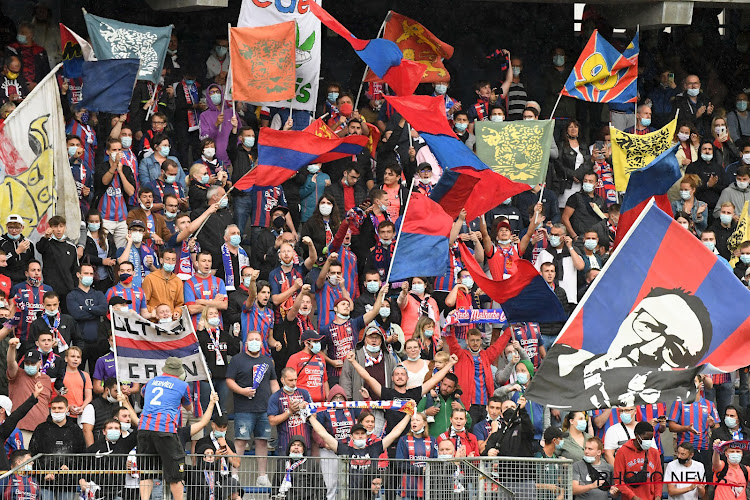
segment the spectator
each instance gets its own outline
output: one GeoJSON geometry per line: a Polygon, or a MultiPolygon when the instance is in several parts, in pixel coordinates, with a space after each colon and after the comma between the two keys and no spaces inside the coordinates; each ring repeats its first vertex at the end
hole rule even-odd
{"type": "MultiPolygon", "coordinates": [[[[363,366],[368,375],[374,378],[382,387],[391,387],[391,380],[389,376],[396,366],[396,360],[385,351],[386,344],[383,330],[375,324],[368,324],[364,333],[363,341],[358,343],[354,352],[357,363],[363,366]]],[[[347,399],[354,400],[362,400],[359,390],[362,385],[362,378],[352,363],[343,366],[339,383],[346,393],[347,399]]]]}
{"type": "Polygon", "coordinates": [[[29,90],[33,90],[38,83],[50,72],[50,66],[47,51],[41,46],[34,42],[34,29],[32,24],[23,22],[18,25],[18,33],[15,41],[7,46],[7,50],[19,58],[22,63],[22,72],[29,86],[29,90]]]}
{"type": "Polygon", "coordinates": [[[723,117],[713,117],[711,124],[711,132],[714,138],[714,154],[717,158],[722,168],[726,169],[729,165],[734,163],[741,159],[741,154],[727,128],[726,119],[723,117]]]}
{"type": "MultiPolygon", "coordinates": [[[[234,356],[240,353],[240,340],[238,336],[221,327],[220,321],[221,317],[218,308],[208,304],[203,309],[197,324],[197,335],[203,353],[205,353],[207,365],[212,378],[213,387],[219,395],[221,401],[226,405],[230,396],[230,392],[226,382],[226,373],[229,362],[229,356],[234,356]]],[[[200,381],[201,407],[206,408],[209,402],[210,388],[208,382],[200,381]]]]}
{"type": "Polygon", "coordinates": [[[167,228],[164,217],[158,213],[154,213],[154,193],[151,187],[145,186],[140,188],[138,193],[139,207],[132,210],[128,213],[127,222],[129,226],[134,220],[140,220],[146,228],[145,237],[149,246],[163,246],[165,242],[169,240],[171,234],[167,228]]]}
{"type": "Polygon", "coordinates": [[[724,189],[722,191],[713,210],[714,217],[718,218],[722,207],[725,202],[731,202],[734,207],[743,207],[745,202],[750,200],[750,190],[748,187],[750,184],[750,167],[744,166],[737,169],[735,181],[724,189]]]}
{"type": "MultiPolygon", "coordinates": [[[[115,377],[109,377],[103,383],[103,392],[94,398],[84,407],[81,415],[80,422],[87,448],[91,446],[99,435],[105,430],[105,425],[112,417],[115,409],[119,407],[117,403],[117,390],[118,382],[115,377]]],[[[118,422],[118,431],[120,427],[118,422]]],[[[125,451],[126,454],[130,449],[125,451]]]]}
{"type": "Polygon", "coordinates": [[[305,444],[303,436],[292,436],[286,451],[287,459],[277,461],[277,470],[274,476],[274,489],[278,491],[280,496],[286,495],[282,498],[292,498],[300,500],[310,500],[324,498],[325,494],[323,488],[323,478],[320,461],[314,459],[310,460],[307,459],[309,447],[305,444]]]}
{"type": "Polygon", "coordinates": [[[0,237],[0,248],[6,253],[7,259],[7,266],[4,272],[9,276],[14,286],[27,280],[26,272],[28,263],[34,258],[35,248],[33,243],[22,234],[25,225],[23,220],[18,214],[11,214],[6,219],[6,233],[0,237]]]}
{"type": "Polygon", "coordinates": [[[6,55],[4,59],[4,64],[2,72],[2,79],[0,79],[0,89],[2,89],[4,95],[0,95],[0,104],[4,105],[10,103],[17,105],[26,97],[31,90],[29,84],[26,79],[22,74],[22,66],[20,58],[14,55],[6,55]]]}
{"type": "MultiPolygon", "coordinates": [[[[734,446],[730,443],[727,447],[724,453],[726,460],[722,460],[719,451],[713,449],[712,462],[712,470],[714,473],[714,483],[721,483],[723,482],[732,484],[734,486],[724,485],[716,485],[714,493],[716,499],[731,499],[733,494],[737,498],[735,491],[746,490],[749,483],[747,467],[741,463],[743,455],[741,446],[734,446]]],[[[714,441],[714,448],[721,443],[714,441]]]]}
{"type": "MultiPolygon", "coordinates": [[[[430,436],[438,438],[442,434],[451,431],[451,422],[453,411],[458,410],[466,410],[460,399],[461,392],[458,389],[458,377],[452,373],[448,373],[440,382],[438,391],[432,390],[425,395],[417,406],[417,411],[424,413],[426,417],[430,419],[430,436]]],[[[465,425],[471,429],[471,417],[469,416],[465,425]]]]}
{"type": "Polygon", "coordinates": [[[638,106],[636,117],[636,125],[625,129],[624,132],[636,135],[643,135],[654,132],[656,130],[651,125],[652,110],[650,105],[644,105],[646,104],[638,106]]]}
{"type": "Polygon", "coordinates": [[[653,437],[653,427],[648,422],[639,422],[634,429],[635,437],[629,440],[624,444],[615,458],[614,471],[614,477],[623,479],[617,487],[623,498],[655,498],[661,495],[662,481],[663,476],[660,458],[653,437]],[[644,462],[639,459],[642,453],[646,456],[644,462]]]}
{"type": "Polygon", "coordinates": [[[37,349],[27,350],[23,356],[22,365],[23,369],[19,370],[16,353],[20,341],[16,338],[11,338],[8,345],[7,362],[7,374],[9,395],[13,405],[17,407],[27,400],[29,396],[35,393],[36,385],[40,382],[45,390],[37,395],[38,402],[21,421],[17,423],[17,428],[21,430],[24,443],[29,443],[32,435],[37,426],[46,419],[50,402],[52,383],[50,377],[41,371],[41,357],[37,349]]]}
{"type": "Polygon", "coordinates": [[[487,439],[483,456],[524,457],[532,457],[531,446],[535,432],[533,424],[525,408],[527,401],[522,395],[517,401],[507,400],[501,404],[502,418],[496,431],[491,434],[487,439]]]}
{"type": "Polygon", "coordinates": [[[31,475],[34,465],[31,454],[26,449],[19,449],[12,452],[9,457],[4,456],[6,461],[9,460],[8,467],[16,470],[13,474],[9,476],[3,490],[3,496],[11,498],[17,493],[26,494],[29,500],[36,500],[39,489],[39,485],[31,475]]]}
{"type": "Polygon", "coordinates": [[[595,437],[588,437],[585,443],[584,455],[580,461],[576,461],[572,467],[572,486],[573,494],[576,499],[591,500],[606,500],[612,496],[616,496],[620,490],[612,484],[613,472],[613,466],[602,459],[602,443],[600,439],[595,437]]]}
{"type": "Polygon", "coordinates": [[[696,192],[701,185],[701,181],[698,175],[694,174],[686,174],[680,182],[680,191],[679,189],[680,200],[672,201],[672,208],[675,215],[679,212],[686,212],[691,215],[691,219],[695,224],[698,235],[706,229],[709,215],[706,202],[696,199],[696,192]]]}
{"type": "Polygon", "coordinates": [[[718,414],[713,403],[706,400],[703,394],[704,383],[711,383],[710,377],[696,376],[694,381],[697,391],[696,400],[692,403],[677,401],[672,404],[668,417],[670,431],[676,433],[677,443],[690,442],[695,450],[695,458],[707,468],[711,466],[711,459],[710,438],[712,429],[716,427],[719,421],[718,414]]]}
{"type": "Polygon", "coordinates": [[[713,117],[714,106],[705,95],[701,93],[701,83],[700,79],[697,75],[691,74],[686,77],[684,83],[685,89],[683,93],[677,95],[674,102],[679,114],[682,119],[688,120],[695,124],[701,137],[705,137],[709,134],[710,124],[713,117]]]}
{"type": "Polygon", "coordinates": [[[339,216],[339,212],[334,198],[324,195],[318,200],[317,211],[300,227],[300,236],[311,238],[316,249],[318,255],[324,255],[323,250],[331,245],[340,227],[342,218],[339,216]]]}
{"type": "Polygon", "coordinates": [[[113,305],[112,301],[114,297],[118,297],[126,301],[119,304],[127,304],[129,309],[146,318],[150,318],[151,315],[147,307],[147,299],[145,293],[141,287],[133,284],[135,278],[134,271],[134,264],[129,261],[125,261],[118,264],[117,269],[118,282],[111,288],[107,292],[106,297],[109,302],[109,305],[113,305]]]}
{"type": "MultiPolygon", "coordinates": [[[[746,440],[750,433],[745,422],[740,416],[739,410],[733,405],[729,405],[725,408],[724,417],[719,426],[713,429],[711,435],[711,441],[713,442],[718,439],[722,441],[729,441],[733,440],[737,441],[746,440]]],[[[745,466],[750,465],[750,453],[743,451],[743,458],[742,462],[745,466]]]]}
{"type": "MultiPolygon", "coordinates": [[[[171,184],[185,185],[185,174],[177,157],[171,154],[172,150],[172,141],[163,132],[159,132],[152,135],[149,141],[150,146],[153,150],[153,154],[146,157],[141,160],[138,167],[138,180],[142,189],[155,183],[162,177],[162,173],[165,169],[165,163],[170,160],[166,167],[177,166],[177,177],[171,184]]],[[[156,114],[152,120],[157,120],[156,114]]]]}
{"type": "Polygon", "coordinates": [[[410,282],[405,280],[401,286],[401,290],[397,298],[397,302],[402,314],[401,326],[404,332],[405,341],[413,335],[418,319],[422,316],[430,317],[436,323],[439,316],[439,309],[435,300],[430,294],[426,278],[418,277],[413,277],[410,282]]]}
{"type": "Polygon", "coordinates": [[[272,394],[268,402],[268,418],[270,425],[276,427],[279,445],[282,449],[286,448],[292,436],[300,436],[304,441],[306,447],[310,444],[311,431],[303,416],[303,412],[306,408],[307,403],[313,403],[310,395],[305,389],[297,388],[297,374],[294,368],[286,367],[281,370],[281,377],[282,389],[272,394]]]}
{"type": "MultiPolygon", "coordinates": [[[[224,92],[222,84],[212,83],[206,89],[206,101],[207,109],[201,113],[199,123],[199,138],[201,141],[209,138],[214,142],[216,149],[215,157],[227,165],[231,163],[228,151],[230,147],[231,137],[232,132],[236,133],[235,126],[241,126],[239,119],[233,111],[232,104],[224,99],[224,92]]],[[[233,177],[233,184],[235,180],[233,177]]]]}
{"type": "MultiPolygon", "coordinates": [[[[227,291],[224,280],[211,274],[212,264],[212,255],[206,251],[199,251],[196,258],[196,275],[184,282],[183,287],[184,301],[192,318],[194,326],[197,330],[203,310],[207,307],[212,307],[220,311],[226,311],[228,307],[227,291]]],[[[223,327],[220,316],[219,326],[223,327]]]]}
{"type": "Polygon", "coordinates": [[[331,180],[328,174],[320,171],[321,163],[308,165],[306,169],[308,173],[305,182],[300,188],[301,206],[301,222],[304,223],[312,216],[316,214],[316,209],[325,189],[331,185],[331,180]]]}
{"type": "Polygon", "coordinates": [[[676,452],[676,459],[668,463],[664,475],[664,481],[667,482],[667,491],[670,497],[676,500],[697,500],[705,495],[706,486],[697,482],[699,481],[710,481],[707,477],[702,463],[693,460],[694,450],[690,443],[686,442],[678,446],[676,452]]]}
{"type": "Polygon", "coordinates": [[[325,360],[321,354],[321,341],[325,338],[312,329],[308,329],[303,332],[299,340],[304,346],[303,350],[289,357],[286,366],[295,372],[297,377],[296,386],[306,391],[310,396],[312,402],[325,402],[329,396],[329,386],[325,360]]]}
{"type": "Polygon", "coordinates": [[[14,302],[13,307],[15,311],[20,312],[19,322],[17,335],[23,346],[33,342],[31,336],[31,325],[37,317],[38,313],[44,309],[43,301],[43,297],[46,292],[51,292],[52,288],[48,285],[42,282],[42,267],[39,261],[32,259],[27,262],[26,267],[26,282],[17,284],[12,288],[11,292],[14,302]]]}
{"type": "Polygon", "coordinates": [[[75,245],[67,241],[65,236],[66,224],[65,218],[61,216],[53,216],[49,221],[49,226],[45,232],[44,236],[37,244],[37,250],[44,261],[56,264],[45,266],[43,272],[45,282],[60,295],[63,312],[67,312],[66,299],[67,295],[76,286],[76,275],[78,271],[78,259],[75,245]]]}
{"type": "Polygon", "coordinates": [[[129,227],[127,221],[127,201],[135,192],[136,181],[135,174],[131,167],[123,162],[123,146],[120,139],[109,138],[107,142],[106,155],[106,161],[99,163],[96,168],[95,177],[95,200],[99,200],[97,207],[102,217],[102,223],[106,230],[113,235],[118,248],[124,247],[128,241],[127,236],[129,227]]]}
{"type": "Polygon", "coordinates": [[[57,354],[63,354],[66,349],[72,345],[79,345],[81,342],[81,335],[78,324],[71,315],[61,313],[59,308],[60,302],[59,296],[54,292],[50,291],[43,294],[44,314],[39,314],[36,320],[31,323],[31,334],[26,345],[22,346],[23,351],[34,348],[30,345],[34,342],[39,342],[39,336],[43,333],[48,333],[52,335],[57,354]]]}
{"type": "Polygon", "coordinates": [[[226,79],[226,76],[229,70],[229,65],[230,61],[228,53],[229,46],[228,39],[224,34],[216,35],[215,44],[209,57],[206,62],[207,73],[206,74],[206,79],[212,80],[218,76],[218,77],[226,79]]]}
{"type": "Polygon", "coordinates": [[[206,208],[196,209],[191,212],[191,218],[194,220],[198,219],[211,205],[218,204],[218,209],[210,215],[203,223],[203,228],[197,236],[197,240],[202,250],[206,250],[210,252],[212,256],[212,262],[219,263],[222,259],[221,247],[223,246],[225,232],[227,228],[232,222],[232,213],[228,206],[228,199],[222,186],[211,186],[207,191],[208,205],[206,208]]]}
{"type": "MultiPolygon", "coordinates": [[[[237,469],[240,465],[240,458],[236,453],[236,449],[233,443],[225,438],[228,426],[228,420],[226,415],[213,415],[211,422],[211,432],[199,440],[196,444],[196,450],[205,450],[206,445],[212,451],[216,459],[220,474],[225,480],[229,480],[230,471],[230,467],[237,469]]],[[[235,480],[233,478],[230,482],[235,480]]]]}
{"type": "Polygon", "coordinates": [[[89,371],[92,370],[96,361],[103,353],[102,345],[106,339],[99,336],[99,325],[108,311],[106,298],[102,292],[93,289],[94,269],[91,264],[83,263],[78,273],[79,286],[68,294],[67,301],[69,314],[78,322],[81,332],[81,346],[83,350],[81,363],[84,367],[88,361],[89,371]]]}
{"type": "MultiPolygon", "coordinates": [[[[114,284],[114,274],[113,270],[116,263],[115,257],[117,248],[113,235],[108,232],[101,224],[101,215],[96,211],[92,211],[85,215],[86,219],[86,233],[82,260],[95,265],[94,288],[99,291],[104,292],[114,284]]],[[[83,245],[79,242],[79,248],[83,245]]]]}
{"type": "Polygon", "coordinates": [[[727,113],[726,117],[729,135],[737,141],[741,139],[745,140],[750,139],[750,113],[748,113],[748,96],[745,92],[741,92],[736,95],[735,108],[727,113]]]}
{"type": "Polygon", "coordinates": [[[364,183],[358,183],[362,174],[360,168],[353,163],[344,169],[343,176],[339,182],[335,182],[325,188],[324,197],[335,202],[335,207],[337,207],[339,216],[342,220],[346,217],[346,213],[351,209],[362,204],[366,197],[366,189],[364,183]]]}
{"type": "Polygon", "coordinates": [[[604,458],[609,464],[614,465],[617,451],[629,441],[635,437],[635,428],[637,424],[637,407],[620,407],[618,410],[621,425],[610,426],[605,433],[604,446],[604,458]]]}
{"type": "Polygon", "coordinates": [[[701,183],[697,191],[697,198],[705,202],[708,206],[708,210],[713,213],[721,194],[727,185],[723,182],[724,173],[722,168],[714,154],[714,147],[712,141],[702,141],[700,148],[700,158],[694,160],[692,164],[687,167],[686,174],[696,174],[700,177],[701,183]]]}
{"type": "Polygon", "coordinates": [[[157,305],[166,304],[170,306],[174,314],[175,320],[179,315],[179,310],[184,303],[183,281],[173,272],[177,261],[177,255],[174,249],[166,248],[161,253],[162,264],[161,268],[150,273],[143,281],[143,288],[147,298],[147,307],[153,310],[157,305]]]}

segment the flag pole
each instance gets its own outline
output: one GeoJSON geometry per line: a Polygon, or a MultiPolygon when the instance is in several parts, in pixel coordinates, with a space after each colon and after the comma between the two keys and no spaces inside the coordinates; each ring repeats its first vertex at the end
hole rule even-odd
{"type": "Polygon", "coordinates": [[[389,266],[388,272],[386,278],[385,283],[389,283],[389,281],[393,263],[394,262],[398,246],[402,231],[412,195],[415,181],[415,178],[412,178],[409,192],[409,196],[407,200],[403,215],[402,215],[398,233],[393,251],[393,256],[390,261],[389,266]]]}
{"type": "Polygon", "coordinates": [[[115,370],[115,377],[117,381],[117,387],[118,395],[121,395],[121,387],[119,375],[118,360],[116,340],[116,336],[114,333],[114,311],[112,306],[109,306],[110,318],[111,329],[111,333],[113,341],[113,351],[115,370]]]}
{"type": "MultiPolygon", "coordinates": [[[[634,128],[634,133],[636,132],[637,126],[638,114],[637,116],[638,110],[638,99],[636,95],[635,107],[634,128]]],[[[639,39],[639,34],[640,26],[641,25],[637,24],[636,38],[637,36],[639,39]]],[[[640,51],[639,49],[638,56],[640,59],[640,51]]],[[[636,94],[637,92],[637,86],[636,88],[636,94]]],[[[640,39],[639,41],[639,46],[640,44],[640,39]]]]}
{"type": "MultiPolygon", "coordinates": [[[[207,375],[207,381],[212,393],[216,392],[213,383],[210,370],[209,369],[204,355],[200,346],[200,342],[193,326],[192,321],[188,321],[191,330],[198,344],[202,364],[207,375]]],[[[182,318],[185,319],[185,313],[188,312],[187,317],[190,318],[189,312],[187,310],[187,306],[183,305],[183,313],[182,318]]],[[[216,406],[217,411],[219,416],[223,415],[219,401],[216,406]]]]}
{"type": "Polygon", "coordinates": [[[410,148],[413,147],[413,142],[412,133],[411,135],[412,130],[411,125],[407,123],[408,128],[409,140],[409,144],[410,148]]]}
{"type": "Polygon", "coordinates": [[[553,119],[556,109],[560,101],[562,96],[562,92],[559,93],[557,100],[549,117],[549,119],[553,119]]]}
{"type": "MultiPolygon", "coordinates": [[[[544,191],[546,184],[547,183],[543,183],[541,186],[538,202],[538,203],[542,203],[542,200],[544,191]]],[[[537,223],[538,215],[537,211],[536,213],[535,211],[535,216],[534,221],[535,225],[537,223]]]]}
{"type": "MultiPolygon", "coordinates": [[[[366,65],[361,81],[356,98],[354,106],[354,110],[358,109],[358,105],[360,100],[361,94],[366,76],[369,69],[369,65],[366,65]]],[[[391,15],[391,10],[386,15],[376,37],[376,38],[380,38],[391,15]]]]}

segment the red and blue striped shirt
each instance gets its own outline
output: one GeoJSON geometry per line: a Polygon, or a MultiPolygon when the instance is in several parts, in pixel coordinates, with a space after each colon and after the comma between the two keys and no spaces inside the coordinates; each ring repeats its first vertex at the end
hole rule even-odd
{"type": "Polygon", "coordinates": [[[134,285],[129,288],[124,287],[121,282],[116,284],[116,285],[108,289],[106,295],[107,300],[108,302],[112,297],[117,296],[132,302],[127,307],[140,315],[141,310],[147,308],[145,294],[142,288],[134,285]]]}
{"type": "Polygon", "coordinates": [[[327,279],[324,285],[321,289],[316,290],[315,295],[317,308],[318,332],[322,331],[323,327],[332,322],[335,317],[335,313],[333,310],[334,302],[343,295],[338,287],[333,287],[327,279]]]}
{"type": "Polygon", "coordinates": [[[127,217],[127,206],[125,198],[125,194],[119,174],[115,173],[109,185],[101,197],[98,208],[100,212],[102,219],[119,222],[125,221],[127,217]]]}
{"type": "Polygon", "coordinates": [[[342,246],[340,250],[339,258],[342,264],[342,273],[344,281],[344,284],[352,300],[358,298],[360,293],[359,288],[359,284],[357,268],[357,257],[349,247],[342,246]]]}
{"type": "MultiPolygon", "coordinates": [[[[279,440],[278,449],[287,449],[291,437],[296,436],[301,436],[304,438],[306,447],[310,447],[311,427],[307,422],[299,413],[293,413],[287,420],[276,426],[279,440]]],[[[292,394],[286,393],[283,389],[276,392],[270,396],[268,403],[268,415],[278,416],[288,411],[290,408],[292,401],[312,403],[311,395],[304,389],[296,388],[292,394]]]]}
{"type": "Polygon", "coordinates": [[[677,432],[677,446],[685,442],[690,442],[696,450],[708,450],[710,445],[710,439],[711,429],[707,423],[708,416],[712,417],[715,423],[720,422],[717,410],[712,402],[702,397],[699,400],[690,404],[686,404],[681,401],[675,401],[672,405],[668,419],[681,425],[693,427],[699,434],[694,434],[691,432],[677,432]]]}
{"type": "Polygon", "coordinates": [[[248,333],[252,331],[256,331],[260,333],[262,337],[262,342],[261,355],[270,355],[270,350],[268,344],[269,335],[274,326],[274,314],[272,309],[267,307],[261,309],[255,301],[250,309],[243,303],[241,318],[241,331],[243,346],[247,340],[248,333]]]}
{"type": "Polygon", "coordinates": [[[138,164],[136,155],[133,152],[131,148],[123,148],[122,153],[123,155],[121,164],[129,166],[134,174],[135,183],[134,186],[134,192],[128,200],[128,205],[135,207],[139,206],[138,193],[140,188],[140,184],[137,173],[138,171],[138,164]]]}
{"type": "Polygon", "coordinates": [[[140,419],[138,429],[152,431],[172,433],[176,433],[178,428],[182,426],[181,417],[181,406],[191,404],[191,397],[188,384],[176,377],[163,374],[152,378],[146,385],[143,392],[144,398],[144,407],[140,419]]]}
{"type": "Polygon", "coordinates": [[[287,203],[282,186],[277,186],[265,189],[259,188],[254,188],[250,193],[252,204],[251,226],[256,227],[270,227],[271,223],[271,213],[275,207],[279,206],[286,207],[287,203]]]}
{"type": "MultiPolygon", "coordinates": [[[[620,423],[619,408],[612,408],[610,415],[608,419],[605,423],[603,427],[599,428],[595,426],[595,436],[603,441],[605,437],[606,431],[612,426],[620,423]]],[[[592,419],[597,417],[603,414],[607,410],[605,409],[592,410],[594,411],[591,413],[592,419]]]]}
{"type": "MultiPolygon", "coordinates": [[[[214,300],[218,294],[224,295],[224,301],[228,301],[225,285],[223,280],[214,276],[210,276],[207,278],[201,278],[197,276],[193,276],[192,278],[184,282],[184,301],[185,305],[194,305],[198,299],[209,300],[214,300]]],[[[195,330],[198,330],[197,324],[203,313],[198,313],[191,316],[195,330]]],[[[221,327],[223,328],[223,321],[220,314],[221,327]]]]}
{"type": "MultiPolygon", "coordinates": [[[[666,403],[654,403],[656,404],[642,405],[638,407],[637,421],[650,422],[653,420],[657,420],[659,416],[666,416],[666,403]]],[[[656,441],[660,454],[664,455],[664,452],[661,440],[660,426],[666,426],[668,422],[658,422],[654,429],[654,438],[656,441]]]]}
{"type": "Polygon", "coordinates": [[[81,143],[84,150],[82,161],[88,170],[93,172],[95,168],[95,156],[97,148],[97,139],[95,129],[90,125],[84,125],[75,120],[71,120],[71,122],[66,126],[66,135],[73,135],[79,137],[81,143]]]}
{"type": "Polygon", "coordinates": [[[38,287],[34,287],[25,282],[16,285],[12,288],[10,296],[14,298],[15,302],[16,310],[20,312],[21,319],[16,331],[16,335],[20,340],[22,344],[28,340],[33,340],[30,336],[31,325],[37,317],[38,313],[44,310],[43,299],[44,294],[52,289],[49,285],[43,284],[38,287]]]}

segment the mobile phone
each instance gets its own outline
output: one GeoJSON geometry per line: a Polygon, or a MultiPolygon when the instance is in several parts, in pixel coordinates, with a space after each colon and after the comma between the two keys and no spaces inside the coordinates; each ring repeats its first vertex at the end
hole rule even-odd
{"type": "Polygon", "coordinates": [[[666,416],[664,415],[662,415],[658,417],[658,420],[666,420],[666,416]]]}
{"type": "Polygon", "coordinates": [[[669,81],[674,82],[675,77],[674,73],[668,73],[668,77],[669,81]]]}

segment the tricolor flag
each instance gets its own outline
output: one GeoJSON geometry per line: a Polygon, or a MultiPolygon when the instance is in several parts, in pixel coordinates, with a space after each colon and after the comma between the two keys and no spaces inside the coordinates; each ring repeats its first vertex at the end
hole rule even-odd
{"type": "Polygon", "coordinates": [[[90,44],[77,34],[61,23],[59,23],[61,41],[63,65],[63,75],[70,79],[82,77],[82,67],[84,61],[95,61],[96,57],[90,44]]]}

